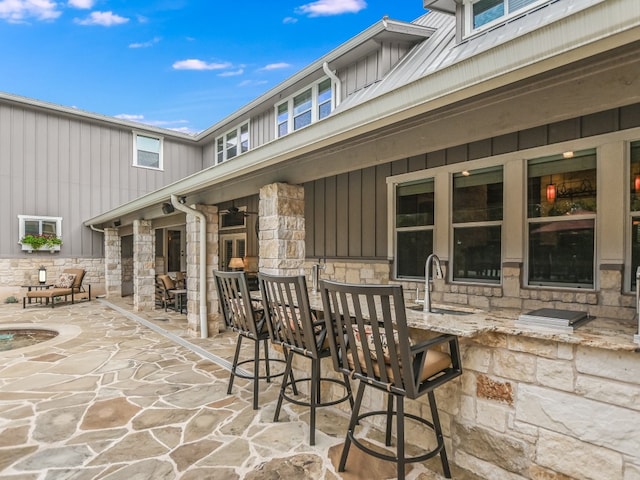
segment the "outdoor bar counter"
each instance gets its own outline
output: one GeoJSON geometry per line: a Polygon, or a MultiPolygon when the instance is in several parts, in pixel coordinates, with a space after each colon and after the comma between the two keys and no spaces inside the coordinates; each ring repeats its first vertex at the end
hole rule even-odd
{"type": "MultiPolygon", "coordinates": [[[[640,478],[640,374],[640,352],[633,338],[637,333],[637,323],[629,319],[594,317],[570,333],[537,326],[518,326],[517,321],[522,311],[506,309],[489,311],[473,310],[460,306],[432,304],[434,308],[464,311],[464,314],[423,313],[420,306],[407,302],[407,317],[412,336],[417,340],[440,333],[458,335],[461,345],[463,376],[436,392],[449,456],[459,466],[477,473],[481,478],[517,480],[560,479],[627,480],[640,478]]],[[[413,444],[428,446],[428,439],[412,430],[408,438],[413,444]]],[[[322,309],[320,293],[309,292],[312,309],[322,309]]],[[[372,396],[368,400],[372,407],[382,407],[384,399],[372,396]]],[[[421,400],[416,408],[428,408],[421,400]]]]}

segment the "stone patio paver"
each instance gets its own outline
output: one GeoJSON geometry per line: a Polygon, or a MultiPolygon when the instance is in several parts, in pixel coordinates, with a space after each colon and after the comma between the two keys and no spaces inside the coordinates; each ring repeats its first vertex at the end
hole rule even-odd
{"type": "MultiPolygon", "coordinates": [[[[7,304],[0,306],[0,328],[18,325],[46,327],[61,331],[58,337],[34,346],[0,352],[0,478],[47,480],[67,478],[117,480],[148,479],[270,479],[274,478],[367,480],[394,478],[394,465],[371,458],[352,447],[345,474],[336,471],[348,419],[345,412],[335,409],[319,409],[316,446],[308,446],[308,410],[284,403],[279,422],[272,422],[280,381],[260,384],[260,410],[251,409],[252,389],[250,381],[236,378],[232,395],[227,395],[228,369],[197,353],[199,348],[229,362],[234,354],[236,335],[229,332],[208,339],[188,338],[185,315],[161,311],[134,314],[130,298],[112,302],[101,300],[60,306],[53,309],[7,304]],[[189,342],[186,346],[160,333],[149,325],[189,342]]],[[[412,467],[407,478],[426,480],[441,478],[438,459],[412,467]]],[[[475,477],[454,467],[454,479],[467,480],[475,477]]],[[[245,358],[252,356],[249,344],[245,358]]]]}

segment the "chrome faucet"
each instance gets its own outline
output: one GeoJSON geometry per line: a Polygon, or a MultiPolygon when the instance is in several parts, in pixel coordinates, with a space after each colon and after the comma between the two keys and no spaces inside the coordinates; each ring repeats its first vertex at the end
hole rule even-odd
{"type": "Polygon", "coordinates": [[[312,292],[319,292],[319,283],[320,271],[326,269],[326,258],[321,259],[323,260],[319,260],[319,263],[313,264],[312,267],[312,292]]]}
{"type": "Polygon", "coordinates": [[[429,254],[425,263],[425,292],[423,301],[418,299],[418,290],[416,293],[416,303],[423,303],[424,307],[423,312],[432,312],[430,290],[433,267],[435,263],[435,278],[442,279],[443,275],[440,260],[436,254],[429,254]]]}

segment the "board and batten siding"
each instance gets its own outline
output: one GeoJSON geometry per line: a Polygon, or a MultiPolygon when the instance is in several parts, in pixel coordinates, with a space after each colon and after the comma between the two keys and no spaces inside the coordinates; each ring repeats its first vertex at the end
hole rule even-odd
{"type": "Polygon", "coordinates": [[[82,225],[83,221],[167,185],[201,169],[202,165],[201,149],[164,138],[164,170],[158,170],[133,167],[133,135],[131,129],[43,111],[33,110],[14,105],[0,104],[0,188],[4,207],[0,212],[0,256],[5,257],[17,257],[24,255],[19,244],[19,225],[17,215],[62,217],[62,232],[63,244],[60,256],[102,257],[103,236],[82,225]]]}

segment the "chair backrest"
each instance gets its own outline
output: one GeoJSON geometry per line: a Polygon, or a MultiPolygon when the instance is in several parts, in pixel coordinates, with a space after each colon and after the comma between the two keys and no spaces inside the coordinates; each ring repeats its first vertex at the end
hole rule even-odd
{"type": "Polygon", "coordinates": [[[69,268],[62,271],[65,273],[72,274],[76,274],[71,288],[75,290],[79,290],[82,286],[82,283],[86,272],[84,269],[76,268],[69,268]]]}
{"type": "Polygon", "coordinates": [[[258,279],[269,330],[272,342],[283,345],[292,350],[311,358],[319,358],[326,336],[326,329],[323,322],[317,322],[310,308],[305,276],[278,276],[258,273],[258,279]]]}
{"type": "Polygon", "coordinates": [[[338,283],[324,280],[320,282],[320,287],[332,358],[335,369],[382,389],[415,398],[461,374],[460,357],[457,337],[450,335],[440,335],[435,338],[423,341],[416,345],[411,342],[407,325],[405,304],[401,285],[358,285],[338,283]]]}
{"type": "Polygon", "coordinates": [[[173,280],[170,276],[165,274],[162,274],[157,276],[157,277],[161,282],[164,287],[165,290],[171,290],[176,288],[173,280]]]}
{"type": "Polygon", "coordinates": [[[214,270],[214,275],[215,283],[225,323],[231,329],[240,333],[249,334],[257,339],[262,330],[263,315],[254,305],[250,296],[249,288],[245,272],[226,272],[214,270]]]}

